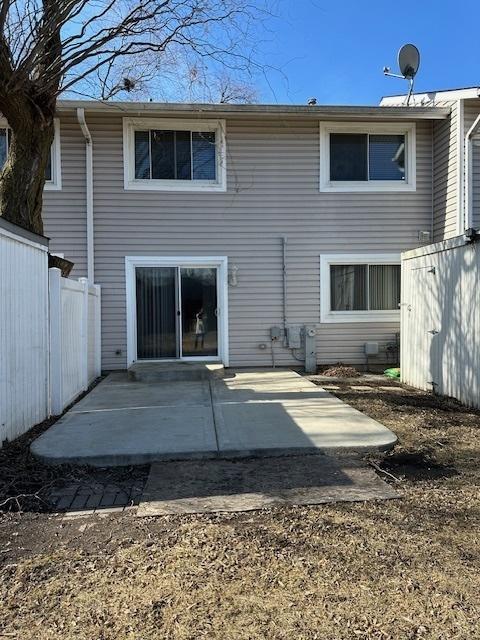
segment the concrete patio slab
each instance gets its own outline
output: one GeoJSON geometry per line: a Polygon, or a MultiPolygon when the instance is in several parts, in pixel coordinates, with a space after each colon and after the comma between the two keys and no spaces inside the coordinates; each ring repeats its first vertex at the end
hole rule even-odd
{"type": "Polygon", "coordinates": [[[239,372],[235,378],[212,382],[215,421],[219,446],[219,450],[230,455],[247,452],[252,455],[267,452],[287,450],[340,450],[344,452],[353,452],[388,449],[396,442],[396,436],[382,424],[355,409],[296,373],[289,371],[269,372],[239,372]]]}
{"type": "Polygon", "coordinates": [[[149,384],[145,383],[131,382],[126,380],[112,384],[101,384],[96,387],[70,410],[76,412],[113,409],[145,407],[149,408],[167,406],[198,406],[211,407],[211,397],[208,381],[200,381],[196,382],[186,381],[181,383],[181,394],[177,383],[149,384]]]}
{"type": "Polygon", "coordinates": [[[216,376],[195,381],[152,383],[129,382],[125,375],[115,374],[109,376],[32,444],[31,449],[35,455],[50,463],[79,463],[103,466],[138,464],[158,460],[196,457],[292,454],[296,452],[319,451],[361,452],[391,448],[396,440],[395,435],[381,424],[359,412],[292,370],[235,371],[227,370],[223,379],[216,376]]]}
{"type": "Polygon", "coordinates": [[[316,454],[276,458],[226,460],[184,461],[153,464],[137,512],[139,517],[181,514],[248,511],[280,505],[303,505],[327,503],[342,501],[362,501],[374,499],[390,499],[399,497],[393,488],[378,477],[371,468],[361,461],[316,454]]]}
{"type": "Polygon", "coordinates": [[[77,463],[98,466],[113,466],[145,463],[166,458],[186,458],[198,456],[205,457],[217,455],[217,445],[211,407],[197,406],[184,406],[131,409],[120,409],[85,412],[69,412],[46,432],[31,444],[32,454],[49,463],[77,463]]]}

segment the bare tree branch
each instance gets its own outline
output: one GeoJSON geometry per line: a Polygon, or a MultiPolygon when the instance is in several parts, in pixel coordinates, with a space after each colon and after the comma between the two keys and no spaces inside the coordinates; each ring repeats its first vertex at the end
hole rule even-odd
{"type": "Polygon", "coordinates": [[[54,134],[54,115],[58,96],[65,91],[86,92],[105,101],[121,93],[160,91],[159,78],[180,86],[182,75],[188,79],[188,92],[193,100],[255,101],[255,92],[241,75],[265,70],[255,57],[260,26],[269,13],[269,4],[277,0],[0,0],[0,111],[7,120],[12,132],[7,161],[0,174],[0,215],[38,232],[42,232],[41,211],[45,171],[54,134]],[[221,69],[228,70],[228,75],[221,76],[221,69]]]}

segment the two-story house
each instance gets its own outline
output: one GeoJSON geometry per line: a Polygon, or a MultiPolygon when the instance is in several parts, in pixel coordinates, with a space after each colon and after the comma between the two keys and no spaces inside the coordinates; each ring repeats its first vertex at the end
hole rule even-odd
{"type": "MultiPolygon", "coordinates": [[[[122,369],[139,360],[194,359],[220,361],[231,366],[293,365],[304,359],[297,329],[306,325],[314,330],[317,363],[365,363],[365,342],[379,343],[378,362],[384,362],[399,330],[400,252],[464,231],[466,223],[465,200],[475,221],[480,213],[465,194],[480,177],[480,160],[470,154],[471,176],[465,169],[466,136],[480,109],[477,89],[416,97],[414,106],[405,106],[403,97],[384,99],[380,107],[178,104],[120,102],[60,101],[55,139],[44,200],[45,234],[51,238],[50,250],[75,262],[73,276],[87,276],[102,287],[102,368],[122,369]]],[[[9,140],[5,133],[0,150],[6,149],[9,140]]]]}

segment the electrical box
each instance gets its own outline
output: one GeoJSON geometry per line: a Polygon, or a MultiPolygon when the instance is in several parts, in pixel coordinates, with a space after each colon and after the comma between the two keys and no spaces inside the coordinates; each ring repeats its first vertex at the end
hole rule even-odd
{"type": "Polygon", "coordinates": [[[305,325],[303,332],[304,345],[305,355],[305,373],[316,373],[317,368],[316,349],[316,327],[313,325],[305,325]]]}
{"type": "Polygon", "coordinates": [[[366,342],[364,345],[364,353],[368,356],[378,355],[379,351],[379,346],[378,342],[366,342]]]}
{"type": "Polygon", "coordinates": [[[276,341],[281,339],[283,336],[283,331],[282,327],[274,326],[270,328],[270,337],[272,341],[276,341]]]}
{"type": "Polygon", "coordinates": [[[292,349],[300,349],[302,345],[301,338],[301,326],[292,326],[287,328],[287,335],[288,347],[292,349]]]}

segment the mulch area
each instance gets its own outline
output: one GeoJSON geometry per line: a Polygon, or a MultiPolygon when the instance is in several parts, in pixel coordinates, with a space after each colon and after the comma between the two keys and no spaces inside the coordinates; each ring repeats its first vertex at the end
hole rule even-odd
{"type": "Polygon", "coordinates": [[[21,513],[12,509],[0,516],[0,638],[45,639],[151,640],[246,639],[396,640],[411,639],[473,640],[480,638],[478,585],[480,581],[480,412],[462,407],[459,403],[406,388],[394,382],[373,382],[363,375],[352,380],[331,378],[332,393],[383,423],[399,435],[399,445],[390,453],[370,459],[402,495],[400,500],[307,507],[277,507],[250,513],[139,518],[131,511],[100,517],[75,518],[49,513],[35,494],[39,486],[75,472],[82,482],[96,473],[132,474],[137,470],[74,470],[56,467],[41,469],[26,451],[29,435],[1,451],[0,469],[4,463],[17,474],[7,473],[7,483],[29,495],[21,513]]]}

